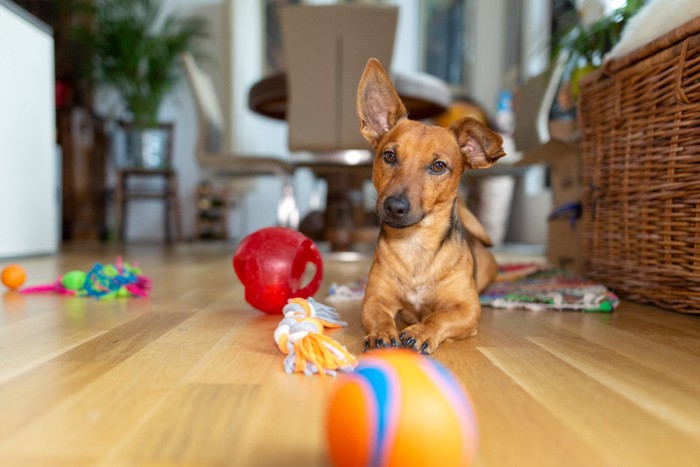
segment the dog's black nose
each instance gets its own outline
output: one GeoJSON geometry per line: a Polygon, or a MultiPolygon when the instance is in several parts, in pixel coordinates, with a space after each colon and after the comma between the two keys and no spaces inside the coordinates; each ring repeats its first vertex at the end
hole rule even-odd
{"type": "Polygon", "coordinates": [[[393,219],[398,220],[402,218],[409,212],[410,208],[410,204],[407,198],[403,195],[399,195],[397,196],[391,196],[386,199],[384,203],[384,207],[385,213],[389,218],[393,219]]]}

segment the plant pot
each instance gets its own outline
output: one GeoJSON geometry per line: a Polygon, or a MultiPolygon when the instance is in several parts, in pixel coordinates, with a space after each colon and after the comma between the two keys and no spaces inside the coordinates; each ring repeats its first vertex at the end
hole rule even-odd
{"type": "Polygon", "coordinates": [[[127,129],[126,134],[126,142],[127,158],[129,165],[140,168],[153,169],[163,168],[169,166],[169,137],[168,130],[163,128],[146,128],[132,127],[127,129]]]}

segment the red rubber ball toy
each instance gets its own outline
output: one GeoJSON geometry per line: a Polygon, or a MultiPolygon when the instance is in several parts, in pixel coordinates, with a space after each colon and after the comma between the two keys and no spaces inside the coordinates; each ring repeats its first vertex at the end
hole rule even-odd
{"type": "Polygon", "coordinates": [[[320,251],[313,241],[297,231],[282,227],[267,227],[259,230],[247,236],[242,240],[233,257],[233,267],[245,290],[245,298],[248,303],[257,309],[269,314],[281,314],[284,306],[290,298],[309,298],[319,290],[323,274],[323,265],[320,251]],[[309,284],[302,288],[302,281],[308,263],[315,265],[315,273],[309,284]]]}

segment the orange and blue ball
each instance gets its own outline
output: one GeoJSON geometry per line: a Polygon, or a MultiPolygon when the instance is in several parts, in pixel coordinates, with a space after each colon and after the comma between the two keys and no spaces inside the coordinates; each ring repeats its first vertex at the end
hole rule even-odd
{"type": "Polygon", "coordinates": [[[475,454],[478,436],[476,419],[468,394],[453,374],[433,359],[404,350],[381,350],[362,359],[355,372],[342,380],[332,396],[327,412],[327,433],[329,453],[332,463],[337,466],[470,466],[475,454]]]}

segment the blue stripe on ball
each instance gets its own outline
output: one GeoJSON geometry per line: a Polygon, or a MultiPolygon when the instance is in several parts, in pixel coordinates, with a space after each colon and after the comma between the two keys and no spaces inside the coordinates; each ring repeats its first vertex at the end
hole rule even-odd
{"type": "Polygon", "coordinates": [[[375,405],[377,409],[375,438],[373,442],[371,465],[376,466],[384,465],[388,448],[392,446],[396,431],[396,422],[398,414],[398,402],[400,398],[400,388],[394,370],[383,362],[372,362],[373,366],[362,365],[356,370],[356,374],[362,376],[371,387],[375,398],[375,405]]]}

